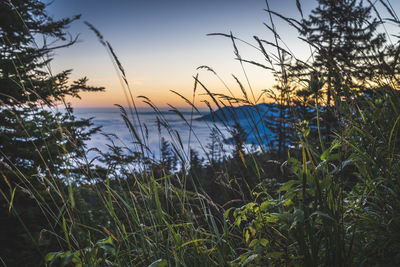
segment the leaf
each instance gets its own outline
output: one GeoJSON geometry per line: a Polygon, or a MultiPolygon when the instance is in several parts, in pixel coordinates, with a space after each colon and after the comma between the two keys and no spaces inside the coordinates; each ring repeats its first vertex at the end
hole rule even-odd
{"type": "Polygon", "coordinates": [[[224,212],[224,216],[225,218],[229,218],[229,213],[230,213],[232,209],[229,209],[224,212]]]}
{"type": "Polygon", "coordinates": [[[148,266],[149,267],[164,267],[168,265],[168,264],[167,260],[163,259],[159,259],[155,261],[148,266]]]}
{"type": "Polygon", "coordinates": [[[327,148],[322,154],[320,158],[321,158],[322,161],[325,161],[327,158],[330,152],[329,148],[328,150],[327,148]]]}
{"type": "Polygon", "coordinates": [[[62,266],[66,266],[67,264],[71,263],[73,258],[74,258],[74,254],[69,251],[65,253],[64,254],[62,257],[63,258],[60,265],[62,266]]]}
{"type": "Polygon", "coordinates": [[[256,229],[254,229],[254,228],[250,226],[249,228],[251,235],[251,237],[254,237],[256,234],[256,229]]]}
{"type": "Polygon", "coordinates": [[[106,241],[108,243],[112,245],[112,241],[111,238],[118,242],[119,242],[119,239],[114,236],[106,227],[102,226],[101,225],[102,230],[110,237],[108,239],[104,239],[101,241],[106,241]]]}
{"type": "Polygon", "coordinates": [[[267,210],[269,205],[270,205],[270,202],[268,201],[263,202],[260,206],[260,210],[262,211],[266,211],[267,210]]]}
{"type": "Polygon", "coordinates": [[[297,180],[291,180],[287,182],[284,185],[279,188],[278,193],[282,192],[283,191],[288,191],[293,185],[298,184],[299,184],[299,181],[297,180]]]}
{"type": "Polygon", "coordinates": [[[49,253],[46,255],[44,260],[46,261],[44,262],[49,262],[53,260],[58,254],[59,253],[51,252],[53,253],[49,253]]]}
{"type": "Polygon", "coordinates": [[[242,161],[245,167],[246,169],[247,167],[243,153],[240,149],[239,152],[239,153],[242,161]]]}
{"type": "Polygon", "coordinates": [[[293,204],[293,202],[291,198],[287,199],[284,203],[284,206],[291,206],[289,205],[293,204]]]}
{"type": "Polygon", "coordinates": [[[282,256],[283,252],[269,252],[271,253],[267,253],[265,256],[269,258],[276,259],[280,258],[282,256]]]}
{"type": "Polygon", "coordinates": [[[290,227],[291,229],[296,227],[298,223],[302,223],[304,220],[304,211],[300,209],[296,209],[296,207],[293,213],[294,219],[294,220],[291,226],[290,227]]]}
{"type": "Polygon", "coordinates": [[[255,246],[259,243],[259,240],[255,239],[251,241],[249,245],[249,248],[251,248],[255,246]]]}
{"type": "Polygon", "coordinates": [[[303,14],[301,4],[299,0],[296,0],[296,4],[297,8],[301,15],[302,18],[303,16],[303,14]]]}
{"type": "Polygon", "coordinates": [[[2,175],[4,180],[10,189],[11,189],[11,185],[6,176],[4,174],[2,175]]]}
{"type": "Polygon", "coordinates": [[[281,169],[282,172],[284,172],[284,168],[283,170],[284,165],[289,165],[292,172],[296,174],[298,174],[298,172],[300,168],[300,163],[297,159],[293,158],[289,158],[286,162],[282,164],[281,169]]]}
{"type": "Polygon", "coordinates": [[[303,133],[304,137],[308,137],[309,133],[310,135],[311,129],[312,128],[306,128],[303,133]]]}
{"type": "Polygon", "coordinates": [[[259,242],[262,246],[266,247],[269,242],[267,239],[262,238],[262,239],[259,240],[259,242]]]}
{"type": "Polygon", "coordinates": [[[352,157],[342,162],[340,165],[330,172],[330,174],[334,174],[342,170],[347,166],[356,162],[357,162],[357,159],[356,159],[352,157]]]}
{"type": "Polygon", "coordinates": [[[329,156],[333,150],[339,147],[340,147],[340,143],[339,142],[335,140],[329,148],[322,153],[321,157],[320,157],[322,161],[326,160],[330,157],[329,156]]]}
{"type": "Polygon", "coordinates": [[[245,241],[247,244],[248,240],[249,242],[250,236],[249,230],[246,230],[245,233],[245,241]]]}
{"type": "Polygon", "coordinates": [[[388,144],[388,148],[390,149],[392,141],[393,134],[400,119],[400,117],[399,115],[395,122],[390,133],[389,141],[388,144]]]}
{"type": "Polygon", "coordinates": [[[245,266],[255,260],[259,255],[258,254],[254,254],[248,257],[247,258],[242,264],[241,266],[245,266]]]}
{"type": "Polygon", "coordinates": [[[271,227],[278,235],[287,240],[289,239],[287,238],[279,231],[274,227],[272,225],[271,227]]]}
{"type": "Polygon", "coordinates": [[[99,248],[104,250],[107,254],[114,255],[115,255],[115,250],[113,246],[108,244],[105,244],[99,247],[99,248]]]}
{"type": "Polygon", "coordinates": [[[193,243],[194,243],[196,246],[198,242],[206,242],[210,240],[206,239],[196,239],[194,240],[193,240],[186,242],[177,248],[177,250],[182,248],[193,243]]]}
{"type": "Polygon", "coordinates": [[[11,197],[10,203],[9,206],[9,214],[13,205],[14,195],[15,197],[16,186],[13,190],[11,197]]]}
{"type": "Polygon", "coordinates": [[[320,216],[328,219],[334,221],[334,219],[332,217],[325,213],[320,211],[317,211],[313,213],[310,215],[310,217],[313,216],[319,215],[320,216]]]}
{"type": "Polygon", "coordinates": [[[240,226],[240,225],[242,218],[241,217],[237,217],[235,223],[236,226],[240,226]]]}

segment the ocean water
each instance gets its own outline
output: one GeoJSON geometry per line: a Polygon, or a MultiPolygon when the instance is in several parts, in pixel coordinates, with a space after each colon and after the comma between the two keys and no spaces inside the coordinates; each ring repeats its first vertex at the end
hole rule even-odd
{"type": "MultiPolygon", "coordinates": [[[[177,150],[184,155],[188,155],[189,148],[196,150],[203,158],[207,152],[207,144],[211,143],[210,135],[211,129],[217,127],[219,131],[221,139],[225,139],[230,137],[228,131],[222,124],[197,119],[208,113],[208,110],[202,110],[200,115],[195,110],[192,116],[192,109],[180,109],[181,114],[183,115],[186,121],[177,114],[166,109],[161,109],[161,114],[158,114],[150,108],[138,108],[139,123],[135,113],[132,116],[131,112],[127,110],[129,120],[132,124],[141,140],[149,148],[145,152],[147,155],[155,159],[160,159],[160,141],[162,137],[169,142],[174,145],[177,150]],[[157,123],[158,120],[164,123],[157,123]]],[[[133,133],[131,133],[121,115],[121,110],[116,107],[114,108],[74,108],[74,115],[80,118],[91,118],[95,126],[101,126],[101,131],[93,135],[90,141],[87,141],[87,148],[96,148],[103,152],[109,151],[109,147],[113,141],[115,145],[128,148],[132,151],[142,151],[133,133]]],[[[94,158],[97,152],[94,151],[89,153],[89,158],[94,158]]],[[[224,145],[224,150],[229,151],[229,145],[224,145]]]]}

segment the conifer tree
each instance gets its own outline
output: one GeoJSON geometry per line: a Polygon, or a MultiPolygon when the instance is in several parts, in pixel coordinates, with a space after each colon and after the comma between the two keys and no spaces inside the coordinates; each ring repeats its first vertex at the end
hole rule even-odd
{"type": "Polygon", "coordinates": [[[212,128],[212,129],[209,135],[210,142],[205,146],[208,150],[210,161],[210,165],[214,165],[220,161],[224,152],[223,143],[222,139],[221,141],[221,136],[217,129],[218,128],[212,128]]]}
{"type": "Polygon", "coordinates": [[[326,102],[329,107],[333,101],[336,105],[342,96],[346,96],[349,90],[354,89],[362,89],[368,79],[373,77],[376,66],[370,62],[376,58],[385,42],[385,35],[376,31],[381,22],[377,18],[373,17],[373,11],[372,6],[365,6],[363,0],[318,0],[318,7],[312,10],[309,18],[301,20],[299,30],[301,37],[312,46],[315,51],[314,60],[312,64],[312,68],[303,66],[299,67],[307,77],[313,72],[317,71],[326,77],[326,102]]]}
{"type": "Polygon", "coordinates": [[[163,137],[161,137],[160,144],[160,159],[161,167],[163,171],[169,174],[170,173],[175,169],[177,160],[176,156],[172,150],[171,147],[170,143],[163,137]]]}
{"type": "Polygon", "coordinates": [[[79,120],[73,116],[72,109],[65,101],[65,96],[79,97],[79,91],[100,91],[104,89],[100,87],[91,87],[87,85],[87,78],[80,79],[69,85],[67,80],[72,70],[67,70],[53,76],[49,70],[48,65],[52,59],[52,53],[55,49],[72,45],[76,40],[66,40],[67,34],[65,30],[71,22],[79,18],[79,16],[55,21],[46,14],[46,5],[36,0],[23,1],[17,0],[14,1],[1,1],[0,6],[0,91],[1,123],[3,127],[0,128],[2,138],[0,139],[1,159],[13,169],[18,168],[23,174],[32,174],[31,166],[35,169],[39,166],[45,171],[52,166],[60,166],[65,159],[61,155],[80,147],[93,131],[87,127],[91,126],[90,120],[79,120]],[[66,113],[54,113],[42,107],[52,107],[63,102],[66,106],[66,113]],[[64,42],[58,46],[52,47],[47,42],[55,43],[64,42]],[[35,40],[43,38],[43,43],[40,47],[35,40]]]}
{"type": "MultiPolygon", "coordinates": [[[[93,127],[90,120],[76,118],[70,106],[65,100],[65,96],[78,97],[80,91],[100,91],[105,88],[87,86],[87,79],[83,78],[71,83],[68,80],[71,70],[52,75],[48,67],[55,49],[67,47],[75,43],[76,39],[67,39],[66,27],[80,16],[55,20],[47,14],[45,4],[37,0],[2,0],[0,4],[0,166],[0,194],[10,202],[10,192],[14,190],[12,207],[5,201],[0,202],[0,242],[10,248],[2,250],[2,256],[8,266],[25,266],[39,265],[44,253],[54,244],[45,238],[39,239],[39,232],[50,225],[47,217],[43,216],[36,202],[40,199],[45,202],[50,197],[46,190],[49,181],[58,182],[59,190],[64,190],[66,183],[79,180],[88,174],[78,167],[84,158],[84,141],[99,129],[93,127]],[[54,107],[60,103],[65,105],[65,112],[53,112],[54,107]]],[[[52,208],[49,203],[45,206],[49,213],[52,208]]],[[[68,205],[74,205],[72,196],[68,205]]],[[[51,204],[58,199],[52,196],[51,204]]]]}

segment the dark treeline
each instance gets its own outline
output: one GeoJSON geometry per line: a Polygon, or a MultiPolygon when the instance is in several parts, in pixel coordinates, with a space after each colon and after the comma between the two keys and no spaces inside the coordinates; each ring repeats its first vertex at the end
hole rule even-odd
{"type": "MultiPolygon", "coordinates": [[[[255,65],[274,73],[275,87],[257,96],[234,76],[243,96],[215,94],[196,75],[193,94],[201,90],[209,96],[210,119],[218,120],[219,124],[210,123],[210,143],[202,144],[203,152],[183,147],[179,133],[173,130],[158,108],[146,96],[140,99],[154,109],[159,127],[167,129],[172,141],[160,136],[161,159],[155,159],[147,146],[148,133],[145,124],[135,127],[132,120],[140,120],[134,99],[129,100],[132,106],[128,109],[120,107],[122,116],[134,140],[128,147],[117,147],[114,135],[107,134],[109,151],[97,151],[97,157],[89,161],[85,141],[101,129],[93,126],[92,121],[75,118],[71,105],[64,100],[68,96],[77,97],[84,91],[101,91],[105,88],[87,86],[88,78],[69,82],[70,69],[53,75],[48,68],[55,50],[73,45],[77,41],[65,31],[78,17],[55,20],[47,15],[45,3],[35,0],[0,1],[0,263],[5,266],[336,266],[396,266],[400,264],[400,180],[399,130],[400,118],[399,65],[400,45],[397,34],[387,33],[386,23],[400,26],[400,20],[388,1],[318,0],[308,17],[303,14],[301,1],[295,1],[301,19],[288,18],[271,10],[266,0],[266,30],[274,33],[271,41],[255,36],[253,46],[263,57],[263,62],[256,62],[241,55],[238,47],[250,43],[230,34],[220,33],[211,34],[231,39],[238,63],[255,65]],[[298,31],[299,38],[309,46],[311,55],[308,60],[302,60],[285,46],[274,25],[277,20],[283,20],[298,31]],[[67,108],[65,112],[53,112],[52,107],[61,103],[67,108]],[[264,95],[273,100],[273,104],[260,103],[264,95]],[[230,136],[222,136],[220,126],[225,126],[230,136]]],[[[124,70],[113,48],[91,24],[87,23],[108,51],[125,86],[129,89],[124,70]]],[[[193,116],[187,118],[171,105],[171,110],[191,126],[193,116]]],[[[208,71],[219,77],[211,67],[201,66],[198,71],[208,71]]],[[[199,111],[189,100],[178,94],[192,107],[193,115],[199,111]]],[[[193,141],[197,135],[191,128],[193,141]]]]}

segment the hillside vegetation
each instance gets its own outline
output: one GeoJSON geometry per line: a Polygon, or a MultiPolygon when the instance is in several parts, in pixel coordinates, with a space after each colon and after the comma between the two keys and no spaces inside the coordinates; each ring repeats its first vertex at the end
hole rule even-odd
{"type": "MultiPolygon", "coordinates": [[[[271,10],[266,0],[266,31],[274,33],[271,41],[255,36],[253,41],[243,40],[229,33],[210,34],[232,40],[234,55],[245,71],[248,64],[273,72],[276,86],[255,96],[249,81],[240,81],[235,77],[241,96],[214,94],[201,79],[201,75],[194,76],[193,96],[200,92],[207,95],[210,114],[203,118],[210,127],[210,144],[201,144],[202,153],[183,146],[179,132],[174,131],[162,112],[147,97],[129,98],[130,107],[118,107],[134,141],[125,147],[119,147],[114,136],[107,135],[109,151],[89,151],[84,143],[98,130],[89,119],[77,119],[66,97],[77,97],[84,91],[101,91],[105,88],[87,86],[88,78],[70,81],[71,70],[52,75],[47,67],[54,51],[75,44],[76,38],[69,39],[65,28],[80,16],[56,21],[47,15],[45,4],[36,0],[0,1],[0,245],[0,263],[6,266],[390,266],[400,266],[400,61],[400,46],[398,32],[400,20],[388,1],[318,0],[308,17],[303,13],[301,1],[296,1],[300,19],[288,18],[271,10]],[[169,138],[160,137],[161,159],[154,159],[148,147],[148,133],[136,107],[139,101],[148,105],[158,114],[158,126],[168,131],[169,138]],[[297,30],[301,40],[309,46],[311,55],[308,60],[300,60],[301,56],[292,54],[284,42],[284,33],[275,32],[276,20],[283,20],[297,30]],[[263,58],[262,62],[249,61],[239,51],[240,45],[251,45],[263,58]],[[53,112],[61,102],[66,106],[66,112],[53,112]],[[222,125],[231,136],[221,136],[222,125]],[[88,152],[96,152],[96,159],[88,158],[88,152]],[[266,95],[273,103],[260,102],[266,95]],[[39,37],[50,40],[39,45],[39,37]],[[232,153],[222,149],[231,145],[232,153]]],[[[106,49],[120,76],[125,90],[132,95],[124,69],[111,45],[93,25],[86,23],[106,49]]],[[[192,110],[191,116],[185,116],[172,105],[170,113],[178,114],[189,126],[200,113],[193,100],[176,93],[192,110]]],[[[221,79],[211,67],[199,66],[198,72],[209,72],[221,79]]],[[[196,141],[196,131],[191,127],[191,138],[196,141]]]]}

